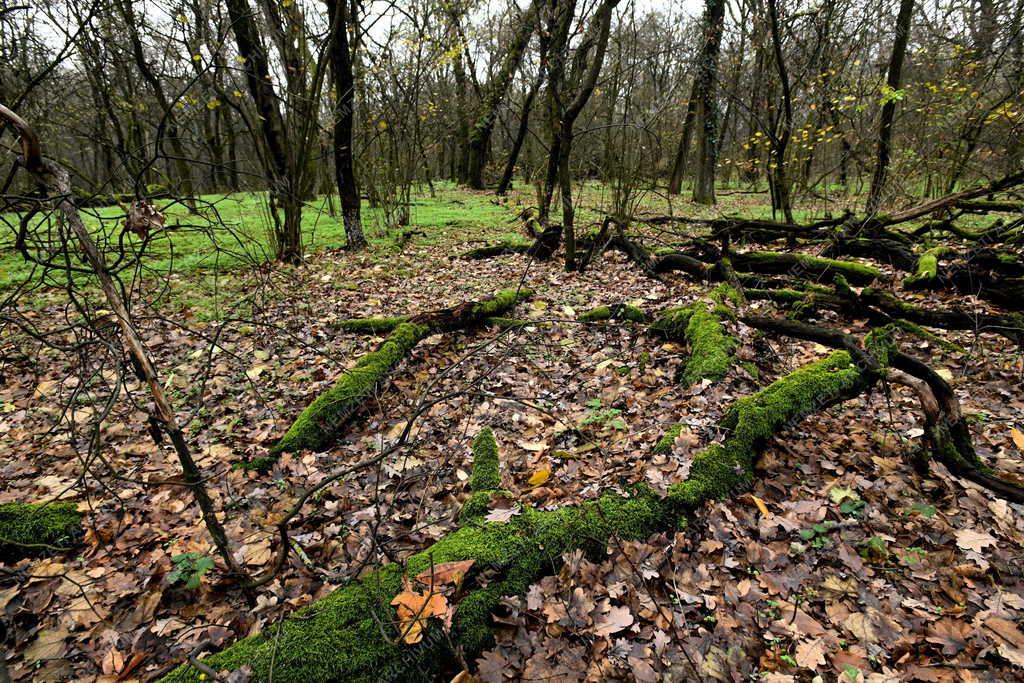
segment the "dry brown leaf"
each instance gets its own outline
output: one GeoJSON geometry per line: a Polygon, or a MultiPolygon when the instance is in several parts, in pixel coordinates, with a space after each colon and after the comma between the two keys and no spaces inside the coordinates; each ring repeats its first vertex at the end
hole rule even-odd
{"type": "Polygon", "coordinates": [[[596,617],[593,629],[593,634],[605,637],[629,627],[633,624],[634,618],[628,607],[620,606],[612,606],[608,612],[601,614],[596,617]]]}

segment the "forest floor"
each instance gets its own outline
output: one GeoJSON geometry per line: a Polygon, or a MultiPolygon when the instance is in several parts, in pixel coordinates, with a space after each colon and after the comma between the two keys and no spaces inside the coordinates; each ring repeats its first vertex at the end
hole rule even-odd
{"type": "MultiPolygon", "coordinates": [[[[739,323],[739,360],[724,382],[684,387],[673,380],[685,350],[627,322],[580,324],[575,316],[597,305],[628,301],[650,312],[704,298],[709,287],[680,274],[649,280],[619,253],[607,253],[582,276],[517,255],[473,262],[451,258],[473,246],[518,233],[517,213],[531,198],[517,195],[504,207],[488,196],[444,187],[436,198],[417,198],[408,240],[371,231],[375,249],[355,256],[322,243],[302,268],[176,269],[160,313],[145,320],[144,335],[155,355],[243,561],[253,572],[270,566],[275,542],[273,521],[308,487],[345,463],[356,463],[396,439],[420,400],[436,401],[414,425],[415,450],[332,485],[305,507],[291,534],[301,548],[279,579],[260,589],[255,607],[208,575],[194,591],[170,580],[174,555],[211,552],[208,537],[187,494],[171,484],[179,470],[169,446],[154,446],[141,413],[123,400],[103,423],[103,455],[83,478],[82,446],[53,429],[60,399],[76,386],[64,357],[23,340],[4,340],[0,410],[0,503],[70,497],[87,513],[85,539],[74,552],[0,569],[0,615],[8,666],[15,680],[150,680],[181,661],[204,639],[217,649],[258,630],[271,632],[281,620],[375,563],[400,560],[453,530],[467,491],[471,439],[483,426],[493,426],[501,448],[503,485],[521,503],[545,509],[572,504],[641,481],[661,492],[686,475],[693,452],[716,438],[716,423],[731,402],[826,353],[815,343],[768,340],[739,323]],[[339,318],[410,314],[481,298],[521,282],[536,292],[515,314],[537,322],[521,328],[435,335],[419,345],[343,438],[327,452],[284,456],[264,475],[234,465],[264,455],[302,408],[381,339],[340,333],[331,326],[339,318]],[[669,424],[687,425],[668,456],[650,450],[669,424]]],[[[950,475],[939,464],[923,479],[909,463],[909,453],[923,432],[917,396],[892,386],[809,418],[774,441],[760,461],[760,477],[749,494],[703,507],[689,529],[639,542],[614,542],[601,562],[574,555],[522,597],[504,601],[496,646],[470,665],[481,680],[761,680],[932,681],[1019,680],[1024,657],[1024,520],[1020,509],[950,475]]],[[[969,418],[979,456],[1002,472],[1024,474],[1024,355],[999,335],[942,332],[962,353],[918,339],[913,352],[950,379],[969,418]]],[[[764,213],[765,195],[726,195],[717,212],[764,213]]],[[[34,300],[40,325],[64,315],[56,292],[34,300]]],[[[907,300],[950,304],[952,295],[906,293],[907,300]]],[[[868,329],[823,314],[821,318],[860,336],[868,329]]],[[[87,422],[93,409],[84,404],[69,416],[87,422]]],[[[9,250],[0,264],[15,273],[9,250]]],[[[147,278],[145,291],[164,291],[147,278]]]]}

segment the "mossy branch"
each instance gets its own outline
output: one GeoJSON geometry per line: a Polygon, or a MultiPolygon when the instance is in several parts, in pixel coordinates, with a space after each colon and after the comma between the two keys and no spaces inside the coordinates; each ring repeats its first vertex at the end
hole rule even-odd
{"type": "Polygon", "coordinates": [[[285,452],[293,452],[304,449],[321,450],[330,446],[367,399],[373,395],[392,370],[406,357],[419,342],[433,332],[455,330],[481,324],[495,316],[499,316],[511,310],[518,301],[533,294],[531,289],[504,289],[489,299],[418,315],[397,324],[382,344],[375,350],[361,357],[354,367],[342,374],[331,389],[317,397],[297,418],[283,437],[269,452],[269,457],[276,457],[285,452]]]}

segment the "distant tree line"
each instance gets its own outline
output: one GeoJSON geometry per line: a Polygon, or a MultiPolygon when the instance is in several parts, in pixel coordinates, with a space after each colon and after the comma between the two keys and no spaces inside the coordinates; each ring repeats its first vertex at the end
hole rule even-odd
{"type": "MultiPolygon", "coordinates": [[[[199,194],[266,189],[278,258],[294,262],[302,260],[301,214],[315,194],[338,196],[351,248],[365,245],[360,216],[361,198],[383,209],[390,225],[408,224],[410,188],[444,179],[502,194],[512,185],[534,188],[540,220],[564,226],[567,251],[574,249],[573,183],[600,179],[612,187],[611,213],[625,214],[636,192],[653,188],[712,204],[722,185],[769,189],[773,209],[790,222],[796,201],[863,194],[869,214],[916,199],[950,193],[966,182],[1004,175],[1022,164],[1024,121],[1024,0],[986,0],[947,4],[930,0],[707,0],[696,17],[681,2],[639,6],[631,0],[415,0],[391,3],[356,0],[157,0],[76,0],[35,3],[0,9],[0,102],[34,122],[41,137],[89,195],[146,197],[167,193],[188,203],[199,194]]],[[[0,144],[13,148],[15,137],[0,128],[0,144]]]]}

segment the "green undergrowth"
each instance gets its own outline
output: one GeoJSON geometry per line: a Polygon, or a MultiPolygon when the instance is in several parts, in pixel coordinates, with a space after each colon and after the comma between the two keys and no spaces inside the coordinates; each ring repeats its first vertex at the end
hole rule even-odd
{"type": "Polygon", "coordinates": [[[66,549],[72,545],[80,534],[81,528],[81,515],[77,510],[76,504],[67,502],[44,503],[33,504],[16,502],[0,505],[0,563],[10,563],[25,557],[41,555],[66,549]]]}

